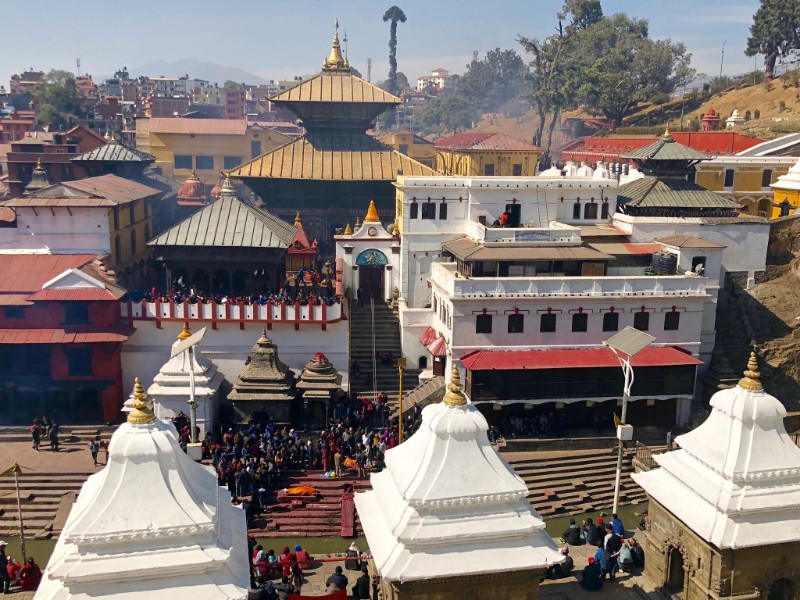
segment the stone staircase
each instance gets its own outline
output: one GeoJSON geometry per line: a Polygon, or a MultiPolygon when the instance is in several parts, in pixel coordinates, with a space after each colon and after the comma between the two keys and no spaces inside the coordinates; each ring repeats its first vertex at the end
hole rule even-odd
{"type": "MultiPolygon", "coordinates": [[[[544,453],[538,457],[536,453],[509,461],[529,488],[528,500],[544,518],[562,515],[574,515],[603,510],[610,511],[612,506],[617,455],[608,451],[591,450],[574,452],[568,454],[544,453]]],[[[627,451],[623,460],[620,499],[621,504],[637,504],[646,500],[646,493],[629,477],[633,472],[632,460],[635,454],[627,451]]]]}
{"type": "MultiPolygon", "coordinates": [[[[351,393],[359,395],[371,395],[373,387],[369,385],[367,375],[371,373],[374,357],[372,342],[372,324],[370,306],[366,303],[363,308],[358,308],[357,303],[352,302],[350,314],[350,366],[356,360],[360,365],[361,377],[351,378],[351,393]]],[[[399,319],[397,313],[384,302],[378,300],[375,304],[375,350],[380,353],[391,353],[396,359],[402,355],[399,319]]],[[[399,378],[396,364],[388,365],[377,364],[376,371],[377,392],[383,391],[388,395],[390,404],[395,409],[399,391],[399,378]]],[[[404,394],[420,385],[418,378],[420,371],[415,369],[405,369],[403,379],[404,394]]]]}
{"type": "MultiPolygon", "coordinates": [[[[45,539],[58,536],[73,503],[86,479],[98,470],[91,468],[80,468],[62,472],[52,471],[29,471],[23,466],[23,473],[19,476],[21,504],[25,535],[32,538],[45,539]]],[[[19,534],[19,522],[14,477],[2,477],[0,481],[0,537],[19,534]]],[[[76,446],[84,447],[97,436],[108,443],[117,426],[102,425],[60,426],[60,445],[64,451],[76,446]]],[[[0,448],[5,443],[21,442],[30,443],[31,437],[27,426],[2,426],[0,430],[0,448]]],[[[48,452],[49,440],[42,439],[42,452],[48,452]]],[[[5,468],[11,465],[1,465],[5,468]]]]}
{"type": "MultiPolygon", "coordinates": [[[[303,472],[297,471],[288,474],[282,478],[274,490],[268,492],[268,509],[266,514],[251,520],[250,532],[258,537],[266,538],[275,537],[310,537],[323,536],[336,537],[340,536],[341,498],[345,488],[352,485],[356,493],[370,489],[369,479],[360,480],[349,474],[336,478],[328,479],[320,477],[322,471],[303,472]],[[289,497],[284,494],[283,489],[295,486],[312,486],[318,491],[316,497],[298,496],[289,497]]],[[[360,535],[362,530],[356,513],[355,524],[355,534],[360,535]]]]}

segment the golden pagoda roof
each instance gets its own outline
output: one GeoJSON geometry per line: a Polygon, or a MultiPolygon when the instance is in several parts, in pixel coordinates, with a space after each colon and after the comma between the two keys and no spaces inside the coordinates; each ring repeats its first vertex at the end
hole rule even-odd
{"type": "Polygon", "coordinates": [[[245,179],[254,178],[298,179],[341,181],[395,181],[400,170],[407,176],[428,176],[439,175],[436,171],[364,134],[309,132],[303,137],[265,153],[230,171],[230,177],[245,179]]]}
{"type": "Polygon", "coordinates": [[[364,219],[364,223],[371,222],[380,222],[380,219],[378,215],[374,200],[371,200],[368,209],[367,213],[364,219]]]}
{"type": "Polygon", "coordinates": [[[354,75],[348,70],[324,70],[317,75],[279,93],[270,97],[270,101],[283,102],[331,102],[354,103],[376,103],[394,105],[403,104],[401,99],[354,75]]]}

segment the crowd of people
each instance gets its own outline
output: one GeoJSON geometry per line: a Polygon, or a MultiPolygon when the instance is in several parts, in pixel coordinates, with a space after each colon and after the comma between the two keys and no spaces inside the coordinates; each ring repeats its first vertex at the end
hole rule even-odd
{"type": "Polygon", "coordinates": [[[36,417],[29,428],[32,440],[32,448],[38,452],[41,446],[42,440],[45,440],[48,445],[51,452],[59,452],[60,436],[60,426],[55,419],[50,419],[46,416],[40,418],[36,417]]]}
{"type": "Polygon", "coordinates": [[[0,594],[11,594],[11,587],[19,586],[20,591],[34,591],[37,589],[42,577],[42,572],[40,568],[33,557],[28,557],[26,561],[22,564],[6,554],[6,549],[7,545],[5,541],[0,541],[0,594]]]}
{"type": "Polygon", "coordinates": [[[271,293],[244,295],[229,294],[221,291],[215,294],[207,294],[194,288],[183,289],[173,288],[169,294],[161,295],[155,287],[150,290],[142,295],[135,290],[131,294],[132,301],[138,302],[143,300],[149,302],[173,302],[179,304],[187,303],[192,304],[229,304],[242,306],[251,305],[268,305],[293,304],[298,303],[302,306],[319,306],[323,304],[330,306],[339,303],[340,299],[331,293],[320,293],[318,288],[306,291],[301,288],[296,291],[282,287],[278,293],[271,293]]]}

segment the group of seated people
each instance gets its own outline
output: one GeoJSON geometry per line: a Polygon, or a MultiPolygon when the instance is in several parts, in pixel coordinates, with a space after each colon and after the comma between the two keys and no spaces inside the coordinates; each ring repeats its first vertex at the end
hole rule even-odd
{"type": "Polygon", "coordinates": [[[272,293],[244,295],[234,295],[220,292],[212,295],[208,295],[193,288],[185,289],[173,289],[170,294],[162,295],[157,292],[156,288],[153,288],[142,296],[135,289],[131,294],[133,301],[160,302],[173,302],[179,304],[187,303],[192,304],[229,304],[241,306],[252,305],[269,305],[292,304],[298,303],[303,306],[319,306],[323,304],[331,306],[342,301],[332,293],[324,294],[300,290],[296,294],[284,287],[276,294],[272,293]]]}

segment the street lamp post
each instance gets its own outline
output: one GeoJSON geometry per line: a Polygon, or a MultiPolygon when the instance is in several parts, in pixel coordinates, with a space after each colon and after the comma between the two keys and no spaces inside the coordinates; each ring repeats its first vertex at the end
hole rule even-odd
{"type": "Polygon", "coordinates": [[[398,419],[398,444],[402,444],[403,440],[403,427],[404,423],[403,408],[403,372],[406,366],[406,357],[399,357],[397,360],[397,364],[399,376],[398,419]]]}
{"type": "MultiPolygon", "coordinates": [[[[197,403],[195,391],[194,352],[194,348],[203,338],[207,328],[204,328],[182,340],[173,348],[170,359],[182,353],[186,353],[188,360],[190,391],[190,396],[188,402],[190,409],[190,418],[191,442],[188,446],[187,451],[190,457],[197,461],[201,460],[202,456],[198,435],[197,418],[197,403]]],[[[186,333],[188,333],[188,322],[184,325],[186,333]]]]}
{"type": "Polygon", "coordinates": [[[631,359],[642,350],[653,343],[656,338],[632,327],[627,327],[602,343],[615,354],[623,371],[624,381],[621,416],[617,431],[618,452],[612,513],[617,513],[620,493],[622,465],[624,448],[623,441],[632,439],[632,428],[626,426],[627,408],[634,379],[634,374],[631,359]]]}

